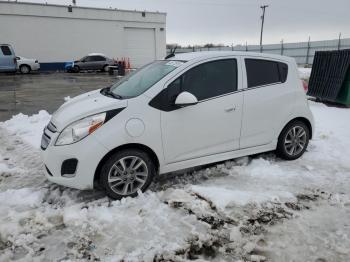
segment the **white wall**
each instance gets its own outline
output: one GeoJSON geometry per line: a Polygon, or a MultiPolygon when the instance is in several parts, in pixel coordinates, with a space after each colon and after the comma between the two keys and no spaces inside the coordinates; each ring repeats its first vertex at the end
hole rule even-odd
{"type": "MultiPolygon", "coordinates": [[[[73,12],[69,14],[67,6],[44,5],[23,3],[3,2],[0,1],[0,43],[10,43],[14,48],[17,55],[36,58],[41,62],[64,62],[79,58],[89,53],[96,52],[103,53],[112,58],[120,58],[125,56],[123,44],[124,28],[134,27],[139,28],[151,28],[155,30],[155,43],[156,55],[155,59],[162,59],[166,54],[166,14],[162,13],[158,13],[146,12],[146,16],[142,18],[142,13],[133,11],[84,8],[73,7],[73,12]],[[163,32],[160,28],[164,28],[163,32]]],[[[139,43],[142,44],[142,38],[139,43]]]]}

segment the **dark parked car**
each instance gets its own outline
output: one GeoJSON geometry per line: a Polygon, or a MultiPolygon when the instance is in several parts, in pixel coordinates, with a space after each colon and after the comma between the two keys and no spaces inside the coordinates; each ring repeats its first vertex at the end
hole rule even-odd
{"type": "Polygon", "coordinates": [[[72,68],[67,68],[67,71],[76,72],[78,72],[82,70],[100,70],[106,72],[108,71],[108,66],[116,64],[114,60],[107,57],[104,54],[94,53],[86,56],[79,60],[74,62],[71,67],[72,68]]]}

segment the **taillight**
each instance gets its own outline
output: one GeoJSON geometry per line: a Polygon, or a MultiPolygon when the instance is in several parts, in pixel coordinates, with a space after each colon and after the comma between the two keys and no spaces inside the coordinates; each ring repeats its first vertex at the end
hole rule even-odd
{"type": "Polygon", "coordinates": [[[303,88],[305,92],[306,94],[308,90],[308,83],[304,80],[302,80],[303,88]]]}
{"type": "Polygon", "coordinates": [[[17,59],[15,57],[13,60],[16,65],[17,63],[17,59]]]}

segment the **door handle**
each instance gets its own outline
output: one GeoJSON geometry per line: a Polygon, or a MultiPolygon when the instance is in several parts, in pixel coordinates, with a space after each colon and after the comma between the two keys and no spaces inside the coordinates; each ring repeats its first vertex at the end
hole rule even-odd
{"type": "Polygon", "coordinates": [[[236,107],[234,106],[230,107],[225,108],[226,113],[227,112],[231,112],[236,110],[236,107]]]}

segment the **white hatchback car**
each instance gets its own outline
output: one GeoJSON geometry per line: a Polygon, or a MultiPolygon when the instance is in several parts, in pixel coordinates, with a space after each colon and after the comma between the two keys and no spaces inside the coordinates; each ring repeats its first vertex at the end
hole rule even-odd
{"type": "Polygon", "coordinates": [[[109,87],[77,96],[64,104],[54,113],[50,122],[44,131],[41,145],[47,178],[52,182],[66,186],[81,189],[91,189],[100,185],[111,198],[118,199],[128,196],[136,196],[138,190],[145,191],[155,176],[192,167],[258,153],[275,150],[282,159],[292,160],[298,158],[305,152],[313,132],[313,120],[294,59],[281,56],[255,53],[237,52],[200,52],[175,55],[168,59],[151,63],[109,87]]]}
{"type": "Polygon", "coordinates": [[[39,60],[27,58],[19,56],[16,57],[17,63],[17,69],[20,73],[24,74],[28,74],[32,71],[37,71],[40,69],[40,65],[38,61],[39,60]]]}

